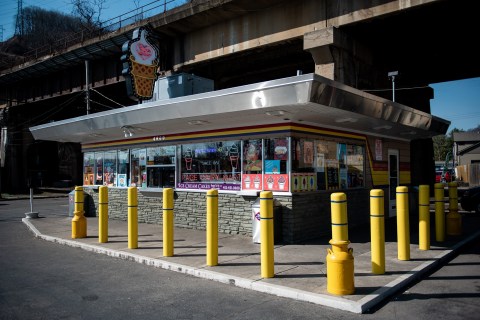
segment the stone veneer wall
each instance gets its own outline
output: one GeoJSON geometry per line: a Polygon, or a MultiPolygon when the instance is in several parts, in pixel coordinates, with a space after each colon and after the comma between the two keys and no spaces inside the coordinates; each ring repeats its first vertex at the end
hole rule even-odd
{"type": "MultiPolygon", "coordinates": [[[[304,193],[296,193],[291,196],[282,196],[274,195],[274,199],[281,203],[282,242],[286,244],[297,243],[322,236],[331,234],[330,212],[330,196],[332,192],[306,192],[304,193]]],[[[258,198],[254,196],[247,196],[219,193],[219,233],[252,235],[252,204],[258,198]]],[[[174,227],[204,230],[206,229],[206,192],[174,191],[174,227]]],[[[163,223],[162,210],[163,192],[138,191],[138,223],[149,223],[161,225],[163,223]]],[[[369,190],[365,189],[347,190],[347,208],[349,228],[368,223],[369,219],[369,190]]],[[[109,219],[127,220],[127,189],[119,188],[108,188],[109,200],[109,219]]],[[[98,189],[84,187],[86,202],[86,216],[98,216],[98,189]]]]}

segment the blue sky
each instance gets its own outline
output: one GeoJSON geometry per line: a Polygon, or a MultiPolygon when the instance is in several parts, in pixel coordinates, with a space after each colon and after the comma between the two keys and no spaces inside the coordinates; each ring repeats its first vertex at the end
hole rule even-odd
{"type": "Polygon", "coordinates": [[[449,131],[455,128],[467,130],[476,127],[480,125],[480,77],[450,82],[444,82],[430,85],[434,90],[434,99],[431,100],[431,113],[436,116],[451,121],[449,131]]]}
{"type": "MultiPolygon", "coordinates": [[[[430,84],[434,89],[434,99],[431,100],[431,110],[432,114],[441,118],[451,121],[449,131],[455,128],[466,130],[477,127],[480,123],[480,78],[473,78],[459,81],[430,84]]],[[[148,9],[163,3],[163,1],[145,0],[106,0],[105,4],[105,8],[101,17],[103,21],[116,17],[142,6],[148,5],[148,9]]],[[[3,28],[3,40],[10,38],[14,32],[15,16],[17,12],[17,0],[0,0],[0,28],[3,28]]],[[[72,8],[70,0],[23,0],[23,7],[32,6],[38,6],[47,10],[54,10],[67,13],[71,12],[72,8]]],[[[178,0],[177,3],[186,1],[178,0]]]]}

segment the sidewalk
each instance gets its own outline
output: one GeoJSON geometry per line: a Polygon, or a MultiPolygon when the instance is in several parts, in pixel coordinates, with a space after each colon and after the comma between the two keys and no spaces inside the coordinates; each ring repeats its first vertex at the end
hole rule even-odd
{"type": "Polygon", "coordinates": [[[161,225],[138,223],[138,249],[128,249],[127,221],[109,220],[109,242],[102,244],[98,243],[98,217],[87,217],[87,238],[79,239],[71,239],[71,217],[56,216],[34,219],[23,218],[23,221],[38,238],[107,255],[199,277],[266,293],[331,307],[355,313],[363,313],[374,307],[436,267],[445,263],[454,256],[456,250],[480,235],[480,216],[472,213],[462,214],[462,236],[447,236],[446,241],[440,244],[435,241],[434,213],[432,212],[431,250],[422,251],[418,249],[418,216],[410,215],[410,261],[401,261],[397,259],[396,227],[396,218],[387,219],[385,225],[386,251],[386,272],[383,276],[371,274],[370,235],[369,225],[349,231],[350,246],[353,250],[355,275],[354,279],[355,291],[352,295],[337,296],[327,293],[326,262],[327,248],[331,248],[326,237],[302,244],[290,245],[274,245],[275,278],[261,278],[260,244],[254,244],[249,236],[219,234],[218,266],[206,267],[206,231],[175,228],[174,233],[174,257],[163,257],[161,225]]]}

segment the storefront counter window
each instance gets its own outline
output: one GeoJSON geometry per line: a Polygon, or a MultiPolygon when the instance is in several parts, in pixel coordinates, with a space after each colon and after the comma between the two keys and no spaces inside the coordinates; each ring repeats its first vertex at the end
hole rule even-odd
{"type": "Polygon", "coordinates": [[[118,163],[117,182],[117,186],[120,187],[127,187],[128,183],[129,176],[129,150],[119,150],[118,153],[118,163]]]}
{"type": "Polygon", "coordinates": [[[176,150],[175,146],[168,146],[166,147],[159,147],[147,148],[147,187],[152,188],[175,187],[175,168],[176,150]]]}
{"type": "Polygon", "coordinates": [[[103,170],[104,174],[104,185],[109,186],[116,186],[117,182],[117,151],[106,151],[104,154],[104,166],[103,170]]]}
{"type": "Polygon", "coordinates": [[[242,190],[262,190],[263,186],[262,181],[262,167],[263,163],[262,150],[262,139],[256,139],[252,140],[243,140],[243,159],[242,186],[242,190]]]}
{"type": "Polygon", "coordinates": [[[83,172],[84,176],[83,181],[83,185],[94,185],[95,183],[94,179],[95,165],[95,161],[94,154],[93,152],[89,152],[84,154],[84,159],[83,168],[84,168],[83,172]]]}
{"type": "Polygon", "coordinates": [[[177,186],[178,188],[193,189],[211,189],[239,191],[241,187],[241,172],[240,141],[221,141],[217,142],[212,142],[181,145],[180,180],[177,186]]]}
{"type": "Polygon", "coordinates": [[[147,175],[146,166],[147,162],[146,155],[146,149],[132,149],[130,162],[131,164],[130,173],[131,171],[131,177],[130,181],[129,186],[143,187],[147,187],[147,175]]]}
{"type": "Polygon", "coordinates": [[[93,184],[98,185],[103,185],[103,162],[104,152],[95,152],[95,183],[93,184]]]}
{"type": "Polygon", "coordinates": [[[292,147],[294,150],[292,154],[292,191],[336,190],[360,187],[364,187],[364,146],[323,140],[294,138],[292,141],[292,147]]]}
{"type": "Polygon", "coordinates": [[[264,163],[263,188],[264,190],[279,191],[289,191],[289,176],[287,170],[287,166],[289,158],[289,140],[286,138],[276,138],[272,139],[264,139],[264,163]]]}

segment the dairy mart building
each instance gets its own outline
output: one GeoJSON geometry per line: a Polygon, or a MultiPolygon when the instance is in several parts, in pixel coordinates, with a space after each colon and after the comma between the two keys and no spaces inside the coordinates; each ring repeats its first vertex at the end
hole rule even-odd
{"type": "Polygon", "coordinates": [[[150,102],[41,125],[30,128],[35,139],[81,143],[84,156],[83,172],[85,192],[91,200],[86,211],[96,214],[98,206],[98,186],[107,185],[109,194],[109,218],[127,220],[127,186],[138,186],[139,203],[138,212],[139,222],[162,224],[162,188],[174,188],[174,222],[176,227],[206,229],[206,191],[217,188],[219,192],[219,232],[250,235],[252,231],[252,206],[262,190],[272,191],[280,212],[281,238],[284,243],[294,243],[330,233],[330,193],[345,192],[347,196],[349,226],[360,225],[369,222],[369,192],[373,187],[385,190],[385,212],[391,216],[395,214],[395,189],[398,184],[410,186],[412,172],[410,148],[413,141],[447,133],[449,122],[424,112],[364,92],[314,74],[307,74],[233,88],[150,102]]]}

